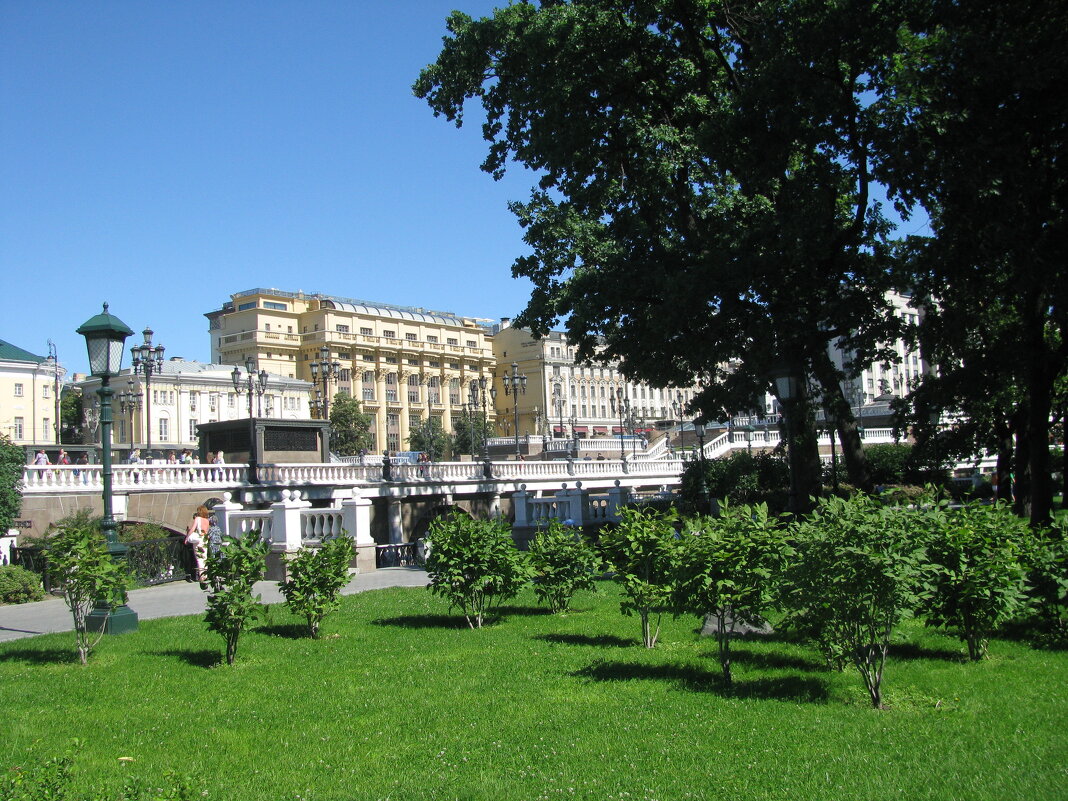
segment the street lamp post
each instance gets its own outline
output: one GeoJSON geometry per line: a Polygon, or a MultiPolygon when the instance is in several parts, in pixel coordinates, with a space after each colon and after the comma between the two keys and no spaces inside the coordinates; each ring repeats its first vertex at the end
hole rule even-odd
{"type": "Polygon", "coordinates": [[[520,374],[517,362],[513,362],[511,366],[511,372],[504,375],[503,379],[505,394],[513,398],[513,408],[515,455],[517,462],[521,456],[519,441],[519,424],[518,399],[520,394],[526,394],[526,389],[528,377],[524,374],[520,374]]]}
{"type": "Polygon", "coordinates": [[[256,363],[252,357],[248,356],[245,362],[246,374],[243,378],[240,367],[235,366],[231,374],[233,385],[238,395],[247,394],[248,400],[249,426],[249,478],[251,482],[257,482],[258,458],[258,449],[255,431],[255,418],[253,412],[254,397],[260,397],[265,393],[269,375],[265,369],[256,372],[256,363]]]}
{"type": "Polygon", "coordinates": [[[772,371],[770,376],[776,386],[776,395],[784,406],[785,427],[786,431],[790,473],[789,507],[788,511],[796,513],[798,509],[798,479],[796,465],[795,443],[793,435],[792,411],[789,407],[797,396],[799,389],[799,378],[793,370],[787,367],[781,367],[772,371]]]}
{"type": "Polygon", "coordinates": [[[158,375],[162,370],[165,347],[161,344],[153,346],[152,342],[153,330],[147,327],[142,331],[144,340],[143,344],[131,347],[133,373],[145,375],[145,390],[146,454],[146,458],[151,458],[152,438],[151,403],[151,379],[154,374],[158,375]]]}
{"type": "Polygon", "coordinates": [[[624,395],[622,388],[617,388],[615,395],[611,400],[613,415],[618,414],[620,421],[620,453],[621,461],[625,461],[625,448],[624,435],[626,419],[630,411],[630,402],[624,395]]]}
{"type": "Polygon", "coordinates": [[[558,384],[553,396],[553,402],[556,408],[558,414],[559,420],[560,437],[564,439],[566,432],[564,426],[563,412],[565,403],[563,395],[559,390],[559,386],[558,384]]]}
{"type": "Polygon", "coordinates": [[[714,510],[712,510],[706,480],[706,467],[704,445],[704,439],[707,425],[703,422],[694,421],[694,427],[698,437],[699,447],[700,491],[701,496],[704,501],[704,506],[708,509],[710,514],[714,514],[714,510]]]}
{"type": "Polygon", "coordinates": [[[134,412],[140,409],[142,404],[142,396],[140,392],[136,390],[134,383],[131,379],[127,385],[127,389],[119,393],[119,400],[120,410],[122,414],[130,413],[130,438],[131,450],[134,445],[133,428],[134,412]]]}
{"type": "Polygon", "coordinates": [[[490,400],[495,401],[497,394],[496,388],[490,385],[487,390],[487,380],[485,376],[481,376],[476,380],[471,381],[471,396],[472,402],[476,407],[481,402],[482,416],[482,456],[484,477],[492,480],[492,466],[489,458],[487,428],[488,430],[488,420],[487,407],[490,400]]]}
{"type": "Polygon", "coordinates": [[[579,451],[577,425],[577,418],[573,415],[568,418],[568,424],[571,430],[571,435],[569,441],[569,456],[573,459],[578,459],[579,455],[579,451]]]}
{"type": "MultiPolygon", "coordinates": [[[[85,337],[91,374],[100,378],[101,385],[97,392],[100,399],[100,416],[102,455],[102,491],[103,513],[100,526],[108,552],[113,560],[119,560],[125,555],[126,546],[118,541],[116,522],[113,515],[111,434],[112,420],[110,379],[119,373],[125,341],[133,332],[126,324],[108,312],[108,303],[103,303],[103,312],[84,322],[77,332],[85,337]]],[[[92,630],[115,634],[136,630],[138,625],[137,614],[124,603],[114,608],[103,602],[99,602],[87,617],[86,626],[92,630]]]]}
{"type": "Polygon", "coordinates": [[[320,358],[309,363],[310,367],[313,385],[321,379],[322,386],[321,396],[312,401],[312,408],[320,412],[320,419],[329,420],[329,407],[330,403],[329,388],[329,381],[338,379],[340,373],[341,363],[336,360],[332,359],[329,347],[324,344],[319,350],[320,358]]]}

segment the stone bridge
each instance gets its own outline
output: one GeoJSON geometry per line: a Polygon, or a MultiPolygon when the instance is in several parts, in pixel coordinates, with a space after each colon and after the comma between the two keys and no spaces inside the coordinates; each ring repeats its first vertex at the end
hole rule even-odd
{"type": "MultiPolygon", "coordinates": [[[[345,529],[361,549],[360,567],[374,569],[373,547],[413,541],[423,536],[433,519],[453,508],[478,517],[504,516],[521,529],[538,527],[553,518],[569,519],[580,525],[612,519],[620,505],[637,496],[666,493],[677,488],[684,463],[676,458],[595,461],[571,460],[393,464],[385,473],[382,466],[332,463],[259,465],[256,482],[250,482],[247,465],[113,465],[113,509],[117,520],[156,523],[183,534],[198,504],[215,507],[225,532],[261,527],[276,551],[286,552],[345,529]]],[[[102,478],[100,465],[25,467],[20,533],[41,534],[54,522],[82,508],[102,513],[102,478]]]]}

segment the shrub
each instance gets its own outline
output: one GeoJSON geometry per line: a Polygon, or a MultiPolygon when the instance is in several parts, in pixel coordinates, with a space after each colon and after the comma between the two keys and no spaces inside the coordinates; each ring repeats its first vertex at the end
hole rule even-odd
{"type": "Polygon", "coordinates": [[[927,580],[930,588],[922,608],[929,626],[955,627],[967,645],[970,659],[979,661],[986,653],[988,635],[1000,624],[1021,608],[1024,600],[1024,544],[1032,536],[1026,522],[1017,516],[1004,504],[973,504],[948,512],[931,531],[928,547],[930,563],[927,580]]]}
{"type": "Polygon", "coordinates": [[[105,628],[102,624],[95,640],[86,627],[86,617],[98,602],[109,610],[105,615],[105,620],[111,608],[125,602],[128,577],[124,567],[113,560],[108,552],[98,521],[86,509],[59,521],[49,543],[48,559],[52,576],[62,584],[64,599],[73,616],[77,649],[82,665],[86,664],[89,654],[103,635],[105,628]]]}
{"type": "Polygon", "coordinates": [[[18,604],[42,600],[45,596],[42,585],[41,576],[18,565],[5,565],[0,567],[0,603],[11,604],[18,604]]]}
{"type": "Polygon", "coordinates": [[[290,609],[296,614],[306,618],[310,635],[318,639],[320,626],[325,615],[339,606],[340,591],[350,580],[349,566],[355,554],[354,541],[343,532],[341,536],[325,539],[317,549],[302,548],[287,560],[288,578],[281,585],[281,590],[290,609]]]}
{"type": "Polygon", "coordinates": [[[679,541],[674,525],[675,515],[663,515],[653,512],[625,508],[620,512],[621,520],[617,526],[601,530],[600,544],[605,560],[612,568],[624,594],[620,611],[627,616],[637,612],[641,622],[643,644],[648,648],[654,647],[659,635],[661,614],[670,602],[675,573],[675,561],[679,541]]]}
{"type": "Polygon", "coordinates": [[[21,492],[22,486],[22,479],[25,462],[24,454],[22,448],[14,444],[6,434],[0,434],[0,530],[7,531],[20,513],[22,500],[21,492]]]}
{"type": "Polygon", "coordinates": [[[528,554],[532,568],[535,594],[554,613],[566,611],[575,592],[582,589],[593,589],[594,578],[601,565],[601,559],[581,537],[578,532],[564,526],[559,521],[553,520],[547,529],[538,533],[530,543],[528,554]]]}
{"type": "Polygon", "coordinates": [[[172,536],[171,532],[156,523],[144,522],[120,525],[118,532],[118,539],[122,542],[139,542],[151,540],[164,539],[172,536]]]}
{"type": "Polygon", "coordinates": [[[1058,527],[1047,533],[1046,537],[1034,540],[1025,552],[1024,562],[1027,573],[1026,591],[1028,599],[1028,610],[1037,628],[1037,643],[1058,647],[1068,646],[1068,521],[1062,519],[1058,527]]]}
{"type": "Polygon", "coordinates": [[[434,520],[426,537],[429,548],[426,564],[432,593],[448,600],[451,606],[460,609],[471,628],[481,628],[486,614],[503,601],[514,597],[530,580],[530,568],[526,555],[515,548],[507,523],[500,520],[474,520],[458,513],[434,520]]]}
{"type": "Polygon", "coordinates": [[[787,462],[781,453],[762,451],[754,454],[746,451],[736,451],[721,459],[695,460],[687,464],[682,477],[680,493],[688,509],[704,513],[709,511],[707,503],[702,495],[701,478],[704,477],[705,489],[710,497],[736,505],[765,503],[774,511],[780,511],[785,508],[789,492],[789,470],[787,462]]]}
{"type": "Polygon", "coordinates": [[[881,684],[889,642],[896,625],[911,614],[919,603],[924,555],[922,543],[910,536],[912,529],[926,527],[921,518],[932,513],[930,509],[884,506],[870,496],[858,495],[848,499],[822,498],[814,512],[792,525],[797,557],[787,571],[787,603],[792,624],[810,636],[820,648],[829,663],[840,668],[850,660],[861,675],[874,708],[882,707],[881,684]]]}
{"type": "Polygon", "coordinates": [[[788,550],[781,530],[770,516],[766,505],[733,507],[728,504],[723,506],[719,518],[701,517],[685,521],[678,561],[678,575],[674,593],[676,608],[702,617],[710,615],[716,618],[720,661],[725,681],[731,683],[731,637],[735,624],[764,625],[764,614],[775,598],[777,578],[782,572],[788,550]]]}
{"type": "Polygon", "coordinates": [[[209,629],[222,635],[226,644],[226,661],[228,665],[233,665],[240,635],[245,627],[262,614],[264,608],[259,595],[252,596],[253,585],[264,575],[269,543],[262,539],[259,529],[254,529],[243,535],[227,539],[218,552],[207,554],[207,570],[210,582],[215,591],[208,598],[206,620],[209,629]]]}
{"type": "Polygon", "coordinates": [[[907,444],[896,444],[886,443],[864,446],[864,452],[867,460],[872,482],[876,485],[895,485],[909,483],[907,476],[910,457],[912,452],[912,446],[907,444]]]}

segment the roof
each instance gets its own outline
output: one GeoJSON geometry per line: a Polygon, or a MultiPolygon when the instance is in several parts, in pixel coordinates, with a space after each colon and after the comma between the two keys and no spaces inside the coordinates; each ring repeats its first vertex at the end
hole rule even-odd
{"type": "Polygon", "coordinates": [[[45,361],[45,357],[37,356],[0,338],[0,360],[31,362],[34,363],[41,363],[45,361]]]}

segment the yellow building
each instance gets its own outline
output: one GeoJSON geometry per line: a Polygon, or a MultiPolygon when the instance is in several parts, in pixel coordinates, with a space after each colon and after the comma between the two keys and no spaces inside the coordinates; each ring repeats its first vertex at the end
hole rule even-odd
{"type": "Polygon", "coordinates": [[[52,356],[40,357],[3,340],[0,340],[0,428],[16,445],[27,446],[56,447],[59,442],[60,409],[59,405],[61,385],[65,371],[52,356]]]}
{"type": "Polygon", "coordinates": [[[497,405],[500,432],[505,436],[515,436],[515,413],[518,400],[518,432],[520,436],[541,435],[550,438],[606,438],[605,453],[617,446],[609,439],[622,433],[649,437],[655,429],[689,418],[682,409],[696,394],[696,386],[669,389],[629,380],[620,373],[614,363],[576,364],[576,347],[560,332],[552,332],[537,340],[529,330],[512,327],[505,318],[495,332],[492,343],[499,366],[497,405]],[[511,372],[513,362],[519,374],[527,376],[526,392],[516,397],[505,395],[503,375],[511,372]],[[625,399],[624,414],[620,414],[619,397],[625,399]]]}
{"type": "Polygon", "coordinates": [[[325,379],[327,401],[342,390],[360,401],[364,411],[372,417],[373,450],[407,450],[409,437],[430,415],[450,433],[466,398],[470,380],[492,376],[495,364],[484,320],[422,309],[371,303],[329,295],[256,288],[236,293],[218,310],[208,313],[213,363],[242,365],[250,358],[269,373],[313,382],[321,394],[324,384],[323,371],[318,366],[324,359],[338,365],[337,376],[325,379]]]}

